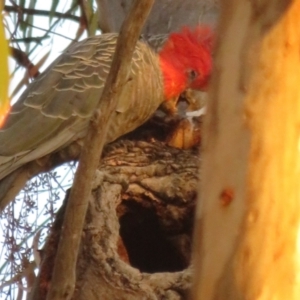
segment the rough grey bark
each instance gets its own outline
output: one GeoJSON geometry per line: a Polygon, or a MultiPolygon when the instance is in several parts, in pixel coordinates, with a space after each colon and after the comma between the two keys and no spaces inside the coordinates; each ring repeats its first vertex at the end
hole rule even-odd
{"type": "MultiPolygon", "coordinates": [[[[146,142],[124,141],[115,144],[108,149],[99,167],[93,183],[93,192],[86,219],[82,237],[81,250],[77,267],[77,280],[74,299],[78,300],[91,299],[187,299],[191,281],[191,271],[187,268],[190,260],[190,254],[194,207],[197,196],[199,155],[197,150],[182,150],[168,147],[159,142],[146,142]]],[[[38,299],[44,299],[47,291],[59,236],[63,211],[62,208],[46,245],[41,268],[41,276],[38,283],[39,295],[38,299]]]]}
{"type": "MultiPolygon", "coordinates": [[[[154,34],[167,33],[178,30],[184,25],[191,26],[201,23],[215,24],[219,10],[219,0],[157,0],[154,5],[147,22],[142,33],[149,34],[154,34]]],[[[97,0],[99,15],[99,24],[101,29],[105,32],[118,32],[131,4],[132,0],[97,0]]]]}

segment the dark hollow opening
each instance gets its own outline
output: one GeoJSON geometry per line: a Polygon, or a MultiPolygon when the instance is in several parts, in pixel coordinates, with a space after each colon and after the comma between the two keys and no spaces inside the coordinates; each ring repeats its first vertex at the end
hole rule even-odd
{"type": "Polygon", "coordinates": [[[186,259],[186,254],[184,256],[173,241],[174,232],[171,234],[164,230],[153,207],[145,207],[134,201],[127,200],[122,202],[118,209],[120,226],[120,234],[124,247],[126,248],[127,256],[131,265],[143,272],[151,273],[160,272],[172,272],[184,270],[188,265],[186,259]]]}

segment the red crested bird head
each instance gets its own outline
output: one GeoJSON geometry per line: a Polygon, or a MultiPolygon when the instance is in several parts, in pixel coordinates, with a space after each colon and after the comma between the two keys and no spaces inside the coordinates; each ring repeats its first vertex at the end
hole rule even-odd
{"type": "Polygon", "coordinates": [[[185,89],[190,88],[198,90],[206,90],[212,69],[212,61],[213,31],[207,26],[199,26],[194,29],[184,27],[180,32],[171,34],[159,53],[160,61],[160,65],[164,80],[164,87],[165,99],[168,100],[181,94],[185,89]]]}

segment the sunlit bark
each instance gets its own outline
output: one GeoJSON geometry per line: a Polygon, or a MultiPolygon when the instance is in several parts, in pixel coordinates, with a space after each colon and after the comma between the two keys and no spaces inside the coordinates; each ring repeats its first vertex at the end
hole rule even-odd
{"type": "Polygon", "coordinates": [[[219,30],[221,39],[218,44],[215,72],[211,88],[211,98],[205,131],[206,136],[203,157],[201,192],[201,207],[198,206],[195,250],[196,276],[194,283],[194,299],[300,299],[299,269],[300,197],[300,158],[299,154],[300,94],[300,1],[275,0],[271,1],[260,1],[232,0],[227,2],[223,9],[219,30]]]}

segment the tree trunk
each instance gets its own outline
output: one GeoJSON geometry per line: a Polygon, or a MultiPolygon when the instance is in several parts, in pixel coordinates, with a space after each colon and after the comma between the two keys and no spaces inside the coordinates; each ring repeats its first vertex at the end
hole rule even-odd
{"type": "MultiPolygon", "coordinates": [[[[122,141],[109,147],[99,166],[93,185],[93,196],[90,200],[90,204],[85,223],[77,269],[77,280],[74,299],[79,300],[108,299],[186,299],[191,283],[191,277],[189,268],[194,209],[197,196],[199,159],[197,150],[182,150],[168,147],[159,142],[146,142],[122,141]]],[[[43,252],[39,279],[36,285],[33,299],[45,299],[51,278],[52,270],[60,234],[65,204],[59,213],[43,252]]]]}
{"type": "Polygon", "coordinates": [[[201,204],[197,210],[195,259],[196,276],[193,289],[195,299],[300,299],[299,273],[300,269],[299,257],[300,193],[299,187],[300,177],[299,143],[300,103],[300,62],[299,58],[300,40],[300,0],[288,1],[284,0],[262,1],[231,0],[224,3],[219,30],[224,39],[218,43],[214,77],[211,88],[211,95],[206,122],[201,187],[201,204]]]}

